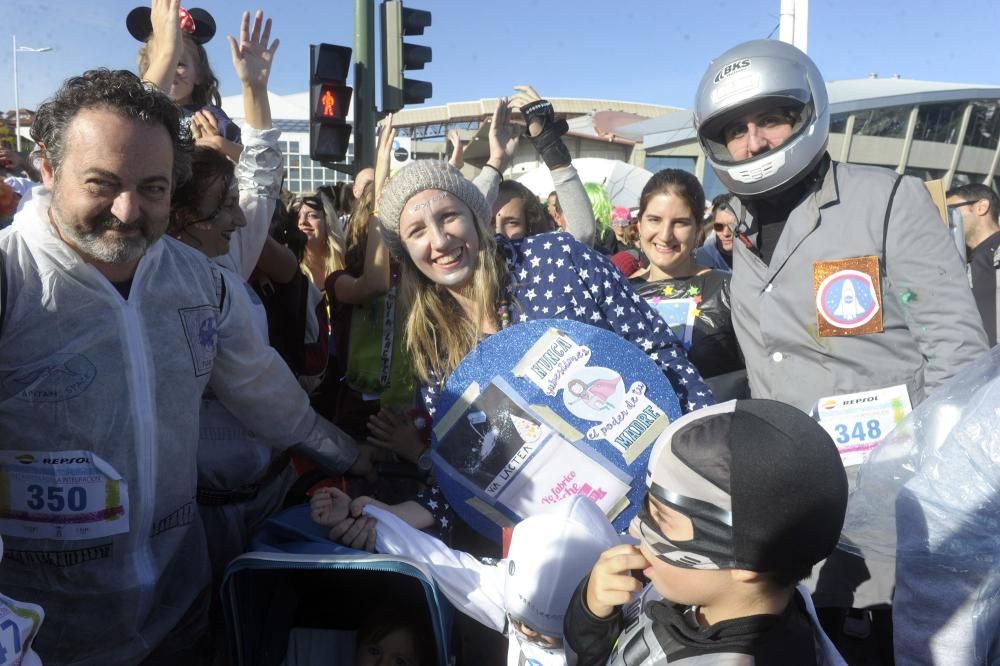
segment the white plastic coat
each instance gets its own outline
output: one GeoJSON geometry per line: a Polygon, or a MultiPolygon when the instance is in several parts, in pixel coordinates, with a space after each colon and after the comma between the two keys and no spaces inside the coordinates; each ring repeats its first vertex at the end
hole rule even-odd
{"type": "Polygon", "coordinates": [[[558,504],[552,511],[527,518],[514,528],[509,557],[496,564],[485,564],[467,553],[450,549],[441,541],[412,527],[391,513],[370,505],[363,512],[379,521],[376,528],[376,548],[378,552],[408,557],[429,568],[437,585],[458,610],[486,626],[508,634],[508,664],[536,663],[542,666],[558,666],[575,663],[575,657],[559,648],[543,648],[524,640],[507,619],[510,614],[547,635],[561,637],[565,611],[574,588],[590,570],[602,551],[621,542],[611,524],[594,503],[581,495],[558,504]]]}
{"type": "Polygon", "coordinates": [[[0,589],[19,599],[44,606],[49,618],[35,645],[48,664],[137,664],[177,624],[209,581],[204,540],[195,501],[199,401],[209,383],[223,404],[262,437],[290,445],[299,442],[324,451],[330,464],[346,470],[358,455],[350,439],[316,416],[283,360],[253,333],[244,299],[229,297],[244,286],[233,283],[201,253],[167,237],[155,243],[138,264],[127,300],[95,269],[58,238],[47,218],[49,197],[40,190],[0,235],[0,251],[5,255],[8,299],[0,342],[0,528],[9,550],[0,574],[0,589]]]}

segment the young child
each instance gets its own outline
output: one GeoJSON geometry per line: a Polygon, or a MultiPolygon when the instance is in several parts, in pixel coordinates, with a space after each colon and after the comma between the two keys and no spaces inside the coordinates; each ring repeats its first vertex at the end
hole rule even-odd
{"type": "Polygon", "coordinates": [[[435,661],[433,647],[420,627],[390,611],[367,620],[359,629],[355,649],[354,666],[431,666],[435,661]]]}
{"type": "Polygon", "coordinates": [[[641,545],[620,545],[606,551],[575,592],[566,615],[565,641],[579,655],[578,665],[744,664],[758,665],[844,664],[817,622],[808,595],[796,590],[796,582],[808,576],[813,565],[828,556],[837,544],[845,516],[848,487],[844,469],[832,440],[816,422],[794,407],[770,400],[739,400],[719,404],[689,414],[674,422],[655,444],[647,467],[645,504],[629,528],[641,545]],[[627,603],[642,586],[631,574],[640,569],[651,582],[633,603],[627,603]]]}
{"type": "MultiPolygon", "coordinates": [[[[199,139],[198,132],[209,126],[231,144],[241,144],[241,130],[221,108],[218,80],[211,68],[204,45],[215,36],[216,24],[209,11],[199,8],[185,9],[179,6],[178,0],[152,0],[153,8],[141,6],[133,9],[126,18],[126,26],[130,34],[143,44],[138,55],[138,67],[140,76],[160,87],[184,110],[183,124],[199,139]],[[157,19],[177,16],[177,29],[157,19]]],[[[264,42],[266,47],[270,30],[270,19],[264,29],[264,42]]],[[[260,24],[254,23],[254,41],[260,33],[260,24]]],[[[238,149],[232,157],[238,160],[238,149]]]]}
{"type": "Polygon", "coordinates": [[[377,552],[404,556],[427,566],[439,587],[457,609],[486,626],[508,635],[508,665],[560,666],[573,661],[563,648],[563,618],[576,582],[589,571],[600,554],[620,540],[607,518],[594,502],[581,495],[557,504],[551,511],[527,518],[514,527],[507,557],[495,564],[484,563],[466,553],[450,549],[441,541],[412,527],[386,506],[364,497],[353,501],[336,488],[322,488],[311,499],[312,519],[319,524],[330,528],[333,540],[372,544],[362,532],[374,528],[374,547],[377,552]],[[345,527],[352,523],[349,513],[359,518],[345,535],[345,527]]]}

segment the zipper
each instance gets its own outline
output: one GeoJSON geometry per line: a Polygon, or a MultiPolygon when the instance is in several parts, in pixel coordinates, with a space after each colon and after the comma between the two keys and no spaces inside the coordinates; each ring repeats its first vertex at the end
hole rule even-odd
{"type": "Polygon", "coordinates": [[[421,564],[401,558],[376,559],[378,556],[326,555],[302,555],[286,553],[251,553],[242,554],[230,564],[224,577],[223,586],[228,592],[229,603],[226,612],[231,618],[235,641],[236,661],[237,666],[243,666],[248,663],[245,659],[239,621],[239,612],[235,587],[230,581],[233,575],[244,570],[338,570],[399,573],[417,579],[422,585],[430,613],[438,649],[446,651],[441,656],[441,663],[447,663],[447,644],[439,608],[442,599],[433,583],[432,575],[421,564]]]}
{"type": "MultiPolygon", "coordinates": [[[[156,488],[156,464],[155,439],[156,427],[152,395],[151,374],[148,363],[147,342],[144,336],[137,307],[132,298],[126,299],[108,282],[107,285],[121,301],[121,310],[125,325],[125,337],[123,341],[129,362],[134,396],[133,402],[134,434],[136,442],[136,464],[139,477],[138,495],[141,499],[139,503],[137,520],[138,530],[134,560],[134,564],[140,591],[140,597],[136,617],[143,618],[150,612],[155,578],[152,563],[153,559],[151,537],[154,515],[156,488]]],[[[144,262],[140,261],[133,278],[129,296],[136,295],[144,262]]]]}

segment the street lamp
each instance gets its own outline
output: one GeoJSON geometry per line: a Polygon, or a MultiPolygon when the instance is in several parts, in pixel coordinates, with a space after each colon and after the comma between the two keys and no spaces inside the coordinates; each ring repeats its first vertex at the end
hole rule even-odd
{"type": "Polygon", "coordinates": [[[18,86],[17,61],[17,52],[26,52],[39,53],[51,51],[50,47],[33,48],[24,46],[18,47],[16,39],[16,35],[12,35],[13,45],[14,98],[15,100],[15,115],[16,149],[19,153],[21,149],[20,118],[19,91],[18,86]]]}

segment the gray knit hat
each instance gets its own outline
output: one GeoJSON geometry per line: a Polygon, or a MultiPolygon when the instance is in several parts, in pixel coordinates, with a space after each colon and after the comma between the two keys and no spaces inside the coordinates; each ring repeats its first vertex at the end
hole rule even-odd
{"type": "Polygon", "coordinates": [[[425,190],[434,189],[445,191],[457,197],[470,208],[478,223],[489,231],[490,207],[483,195],[477,187],[446,161],[430,160],[417,160],[401,168],[388,182],[378,203],[378,214],[381,224],[383,239],[394,258],[400,259],[404,252],[399,233],[400,217],[405,205],[412,196],[425,190]]]}

